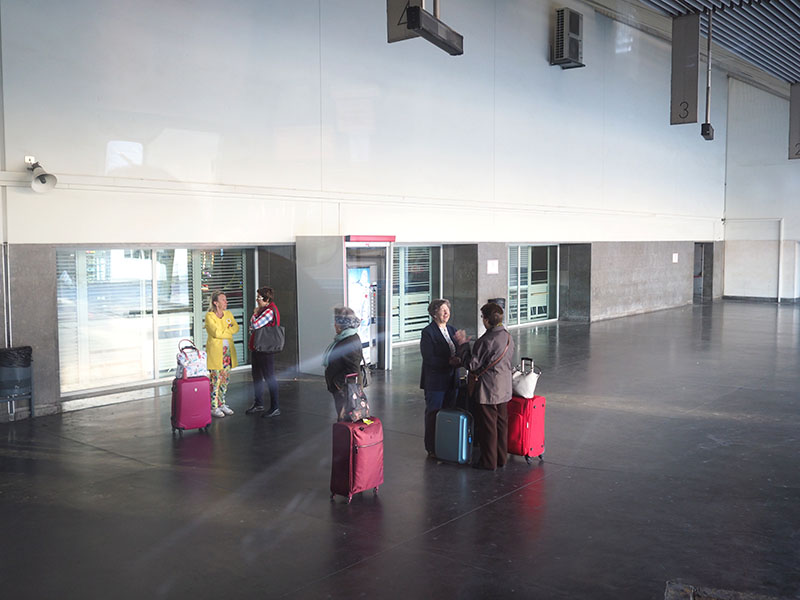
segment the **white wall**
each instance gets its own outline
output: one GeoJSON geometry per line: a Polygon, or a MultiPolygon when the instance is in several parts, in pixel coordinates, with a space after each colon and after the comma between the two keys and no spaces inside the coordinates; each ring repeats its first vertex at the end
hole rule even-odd
{"type": "Polygon", "coordinates": [[[788,101],[734,79],[729,79],[729,122],[736,126],[729,126],[725,218],[725,295],[777,298],[780,263],[780,298],[799,298],[797,283],[800,270],[796,249],[800,231],[800,160],[788,160],[789,110],[788,101]],[[783,245],[781,241],[780,220],[783,220],[783,245]]]}
{"type": "Polygon", "coordinates": [[[720,240],[724,189],[727,93],[723,74],[715,74],[712,117],[717,139],[708,143],[699,136],[699,125],[669,126],[670,49],[666,43],[572,3],[584,16],[586,68],[564,71],[547,63],[552,6],[526,0],[466,0],[444,3],[442,18],[465,36],[465,56],[451,57],[420,38],[387,45],[385,3],[379,0],[241,0],[237,2],[154,0],[125,3],[86,0],[25,2],[0,0],[2,36],[8,236],[10,243],[229,243],[292,242],[298,234],[395,233],[399,242],[458,241],[720,240]],[[12,172],[22,172],[25,154],[33,154],[60,179],[56,191],[36,196],[12,172]]]}

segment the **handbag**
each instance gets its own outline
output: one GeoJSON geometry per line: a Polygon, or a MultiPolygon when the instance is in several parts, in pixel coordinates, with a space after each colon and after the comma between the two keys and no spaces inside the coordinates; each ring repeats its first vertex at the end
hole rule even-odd
{"type": "Polygon", "coordinates": [[[178,347],[179,351],[177,355],[176,379],[182,379],[196,377],[208,377],[207,358],[206,352],[198,349],[195,345],[192,340],[184,339],[179,341],[178,347]]]}
{"type": "Polygon", "coordinates": [[[371,372],[369,368],[366,364],[362,355],[360,366],[360,370],[362,386],[364,388],[368,387],[371,382],[371,372]]]}
{"type": "Polygon", "coordinates": [[[365,418],[369,417],[370,413],[368,401],[362,386],[358,381],[359,377],[358,373],[353,373],[345,376],[345,390],[346,394],[344,412],[346,420],[356,422],[365,418]]]}
{"type": "Polygon", "coordinates": [[[532,398],[535,394],[536,385],[541,374],[541,369],[535,366],[532,358],[526,357],[522,357],[518,366],[513,369],[512,376],[512,392],[514,396],[525,398],[532,398]],[[525,368],[526,361],[530,363],[530,370],[526,371],[525,368]]]}
{"type": "Polygon", "coordinates": [[[285,331],[283,326],[278,325],[274,326],[267,326],[259,328],[254,331],[253,345],[254,351],[270,354],[281,352],[284,348],[285,342],[285,331]]]}
{"type": "Polygon", "coordinates": [[[499,357],[489,365],[478,373],[470,372],[468,375],[467,385],[468,395],[472,397],[476,389],[479,378],[490,369],[496,365],[504,356],[509,347],[511,338],[509,333],[505,348],[499,357]]]}

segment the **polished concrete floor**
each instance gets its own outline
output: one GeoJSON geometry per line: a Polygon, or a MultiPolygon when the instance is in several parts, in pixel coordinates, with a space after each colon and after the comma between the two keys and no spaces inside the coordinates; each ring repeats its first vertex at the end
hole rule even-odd
{"type": "Polygon", "coordinates": [[[179,438],[170,433],[168,396],[0,425],[0,592],[3,598],[188,598],[516,598],[661,599],[668,581],[782,598],[800,598],[800,306],[719,302],[586,325],[564,323],[514,331],[519,354],[533,356],[544,371],[538,391],[548,399],[545,462],[529,466],[517,456],[503,471],[488,472],[427,460],[422,441],[423,405],[418,379],[420,360],[417,347],[398,348],[392,373],[378,373],[367,394],[385,426],[385,484],[376,498],[370,491],[347,502],[329,500],[331,399],[319,377],[281,381],[283,415],[271,420],[244,416],[251,390],[245,376],[228,394],[236,415],[215,422],[209,434],[190,432],[179,438]]]}

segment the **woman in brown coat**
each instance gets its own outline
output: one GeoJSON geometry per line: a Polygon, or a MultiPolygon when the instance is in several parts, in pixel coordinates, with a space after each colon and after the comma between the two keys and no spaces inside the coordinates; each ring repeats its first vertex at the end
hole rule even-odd
{"type": "Polygon", "coordinates": [[[456,335],[463,364],[468,368],[471,376],[478,376],[472,399],[475,415],[475,434],[481,450],[480,459],[473,467],[491,470],[505,466],[507,459],[507,444],[508,428],[507,405],[512,395],[512,379],[514,344],[510,334],[502,325],[503,310],[497,303],[488,303],[481,308],[481,314],[486,331],[475,343],[470,351],[465,335],[456,335]]]}

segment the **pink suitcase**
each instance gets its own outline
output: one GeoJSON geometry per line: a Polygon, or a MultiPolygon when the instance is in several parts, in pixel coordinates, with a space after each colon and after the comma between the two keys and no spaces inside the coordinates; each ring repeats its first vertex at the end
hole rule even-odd
{"type": "Polygon", "coordinates": [[[384,480],[383,471],[383,430],[381,421],[375,417],[368,417],[365,421],[351,422],[340,422],[333,424],[332,438],[331,501],[336,494],[347,497],[349,504],[354,494],[373,488],[375,495],[384,480]]]}
{"type": "Polygon", "coordinates": [[[523,456],[530,465],[532,457],[537,456],[541,462],[545,448],[545,417],[546,399],[541,396],[534,396],[530,398],[524,398],[513,396],[508,405],[508,453],[523,456]]]}
{"type": "Polygon", "coordinates": [[[207,429],[211,423],[210,392],[210,380],[206,377],[194,377],[196,378],[174,379],[172,387],[172,407],[171,416],[172,432],[189,429],[207,429]]]}

